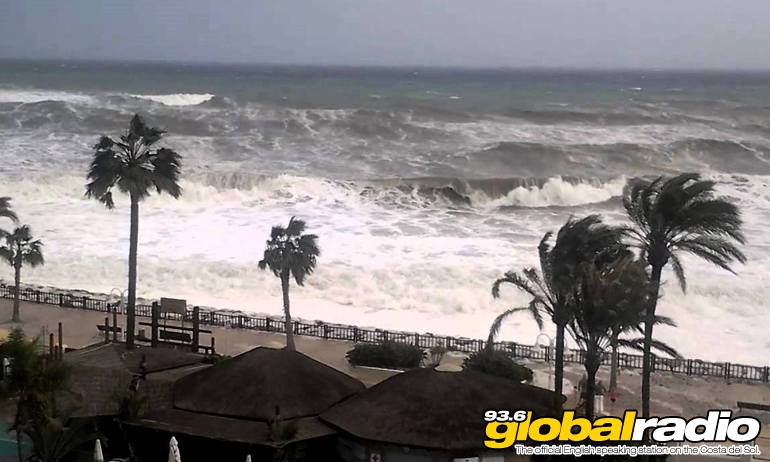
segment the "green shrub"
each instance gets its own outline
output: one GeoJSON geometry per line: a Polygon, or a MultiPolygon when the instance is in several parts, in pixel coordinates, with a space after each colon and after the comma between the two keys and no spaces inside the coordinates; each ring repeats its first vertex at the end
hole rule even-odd
{"type": "Polygon", "coordinates": [[[533,378],[533,374],[532,370],[514,361],[507,352],[495,350],[493,351],[483,350],[482,351],[471,355],[463,361],[463,369],[473,370],[497,376],[511,379],[517,382],[530,382],[533,378]]]}
{"type": "Polygon", "coordinates": [[[386,342],[382,344],[358,344],[351,350],[347,352],[346,356],[350,364],[357,366],[364,366],[397,369],[408,369],[420,367],[426,357],[426,353],[421,348],[411,345],[403,344],[392,342],[386,342]]]}

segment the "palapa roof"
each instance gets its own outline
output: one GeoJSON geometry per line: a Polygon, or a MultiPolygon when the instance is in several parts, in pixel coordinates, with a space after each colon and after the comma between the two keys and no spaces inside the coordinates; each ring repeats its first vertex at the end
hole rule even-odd
{"type": "Polygon", "coordinates": [[[128,351],[123,343],[100,343],[67,353],[64,357],[65,361],[75,366],[92,367],[125,371],[131,374],[142,374],[140,365],[144,357],[146,372],[149,374],[178,368],[203,363],[204,356],[187,351],[178,350],[167,348],[155,348],[138,346],[128,351]]]}
{"type": "Polygon", "coordinates": [[[332,435],[337,433],[315,417],[296,418],[297,432],[291,439],[283,441],[273,441],[268,422],[243,420],[197,413],[173,409],[150,413],[134,425],[172,433],[225,441],[275,447],[281,447],[291,443],[332,435]]]}
{"type": "Polygon", "coordinates": [[[485,430],[484,412],[488,410],[532,410],[535,418],[543,416],[556,416],[553,408],[554,392],[544,389],[475,371],[443,372],[428,368],[411,370],[394,376],[322,413],[320,419],[335,428],[361,439],[397,445],[449,451],[484,448],[485,430]]]}
{"type": "Polygon", "coordinates": [[[267,422],[275,418],[276,406],[280,406],[280,417],[283,421],[318,415],[333,405],[366,389],[360,381],[296,351],[258,347],[243,354],[182,378],[174,384],[174,408],[181,410],[211,415],[267,422]]]}
{"type": "MultiPolygon", "coordinates": [[[[138,347],[130,351],[126,349],[124,344],[116,343],[100,343],[64,354],[64,361],[74,367],[76,371],[73,375],[71,388],[75,396],[66,395],[61,398],[65,400],[74,400],[73,405],[80,407],[76,414],[82,416],[115,415],[118,411],[117,405],[112,397],[114,393],[128,388],[135,376],[141,375],[142,371],[140,364],[144,356],[148,382],[141,387],[170,388],[170,384],[178,378],[208,365],[204,364],[204,357],[190,352],[165,348],[138,347]]],[[[167,393],[167,405],[171,407],[170,392],[167,393]]]]}

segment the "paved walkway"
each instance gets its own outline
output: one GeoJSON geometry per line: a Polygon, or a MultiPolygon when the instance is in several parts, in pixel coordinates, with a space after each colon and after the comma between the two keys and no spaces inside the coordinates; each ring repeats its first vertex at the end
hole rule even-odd
{"type": "MultiPolygon", "coordinates": [[[[736,409],[736,401],[743,401],[770,404],[770,385],[758,382],[726,382],[722,379],[709,379],[655,371],[652,382],[653,413],[659,415],[680,415],[687,416],[704,415],[710,409],[736,409]]],[[[105,314],[78,309],[22,302],[21,311],[22,321],[21,325],[29,335],[45,335],[47,343],[47,332],[57,332],[59,321],[63,324],[64,344],[70,347],[79,348],[101,341],[104,337],[98,331],[95,325],[104,323],[105,314]]],[[[394,374],[392,372],[350,367],[344,354],[354,346],[351,342],[296,336],[296,343],[298,350],[326,364],[362,380],[368,387],[394,374]]],[[[217,352],[230,355],[236,355],[258,346],[279,347],[285,345],[285,336],[279,334],[204,326],[213,331],[217,352]]],[[[627,409],[640,409],[640,370],[622,370],[619,378],[620,400],[612,406],[607,398],[605,410],[619,415],[627,409]]],[[[583,372],[580,365],[568,365],[565,371],[566,381],[564,391],[571,403],[574,399],[573,387],[579,380],[583,372]]],[[[552,363],[526,362],[535,372],[535,385],[549,387],[549,372],[553,367],[552,363]]],[[[12,300],[0,299],[0,335],[17,324],[1,321],[11,318],[12,300]]],[[[457,354],[448,354],[443,361],[460,364],[464,356],[457,354]]],[[[608,384],[609,368],[602,368],[597,377],[608,384]]],[[[756,416],[770,424],[770,414],[756,416]]],[[[206,344],[210,341],[208,336],[202,334],[201,343],[206,344]]],[[[119,316],[119,325],[125,326],[124,316],[119,316]]],[[[139,323],[148,319],[138,318],[139,323]]]]}

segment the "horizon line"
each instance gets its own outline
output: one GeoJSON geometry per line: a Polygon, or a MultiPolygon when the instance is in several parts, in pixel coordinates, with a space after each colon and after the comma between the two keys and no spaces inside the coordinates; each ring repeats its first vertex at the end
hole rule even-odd
{"type": "Polygon", "coordinates": [[[0,62],[35,62],[58,63],[105,64],[131,64],[206,67],[227,66],[247,68],[317,68],[407,70],[485,71],[518,71],[583,72],[648,72],[689,73],[754,73],[761,74],[770,73],[770,67],[764,68],[736,67],[731,68],[711,67],[642,67],[570,66],[525,65],[518,66],[468,65],[433,65],[411,64],[362,64],[340,63],[296,63],[262,62],[218,61],[197,60],[187,61],[179,60],[145,59],[89,58],[55,57],[17,57],[7,56],[0,58],[0,62]]]}

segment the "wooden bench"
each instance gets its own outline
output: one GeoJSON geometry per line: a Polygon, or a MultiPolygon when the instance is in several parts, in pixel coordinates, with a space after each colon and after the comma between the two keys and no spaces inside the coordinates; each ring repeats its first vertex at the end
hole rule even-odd
{"type": "Polygon", "coordinates": [[[168,340],[187,343],[192,343],[192,336],[187,333],[161,329],[159,332],[159,337],[163,340],[168,340]]]}
{"type": "Polygon", "coordinates": [[[99,324],[97,327],[100,332],[105,332],[105,331],[121,333],[122,332],[122,328],[118,326],[119,327],[111,326],[107,327],[107,326],[99,324]]]}
{"type": "Polygon", "coordinates": [[[738,401],[737,403],[739,410],[745,409],[746,410],[753,410],[770,412],[770,405],[764,404],[744,402],[738,401]]]}

